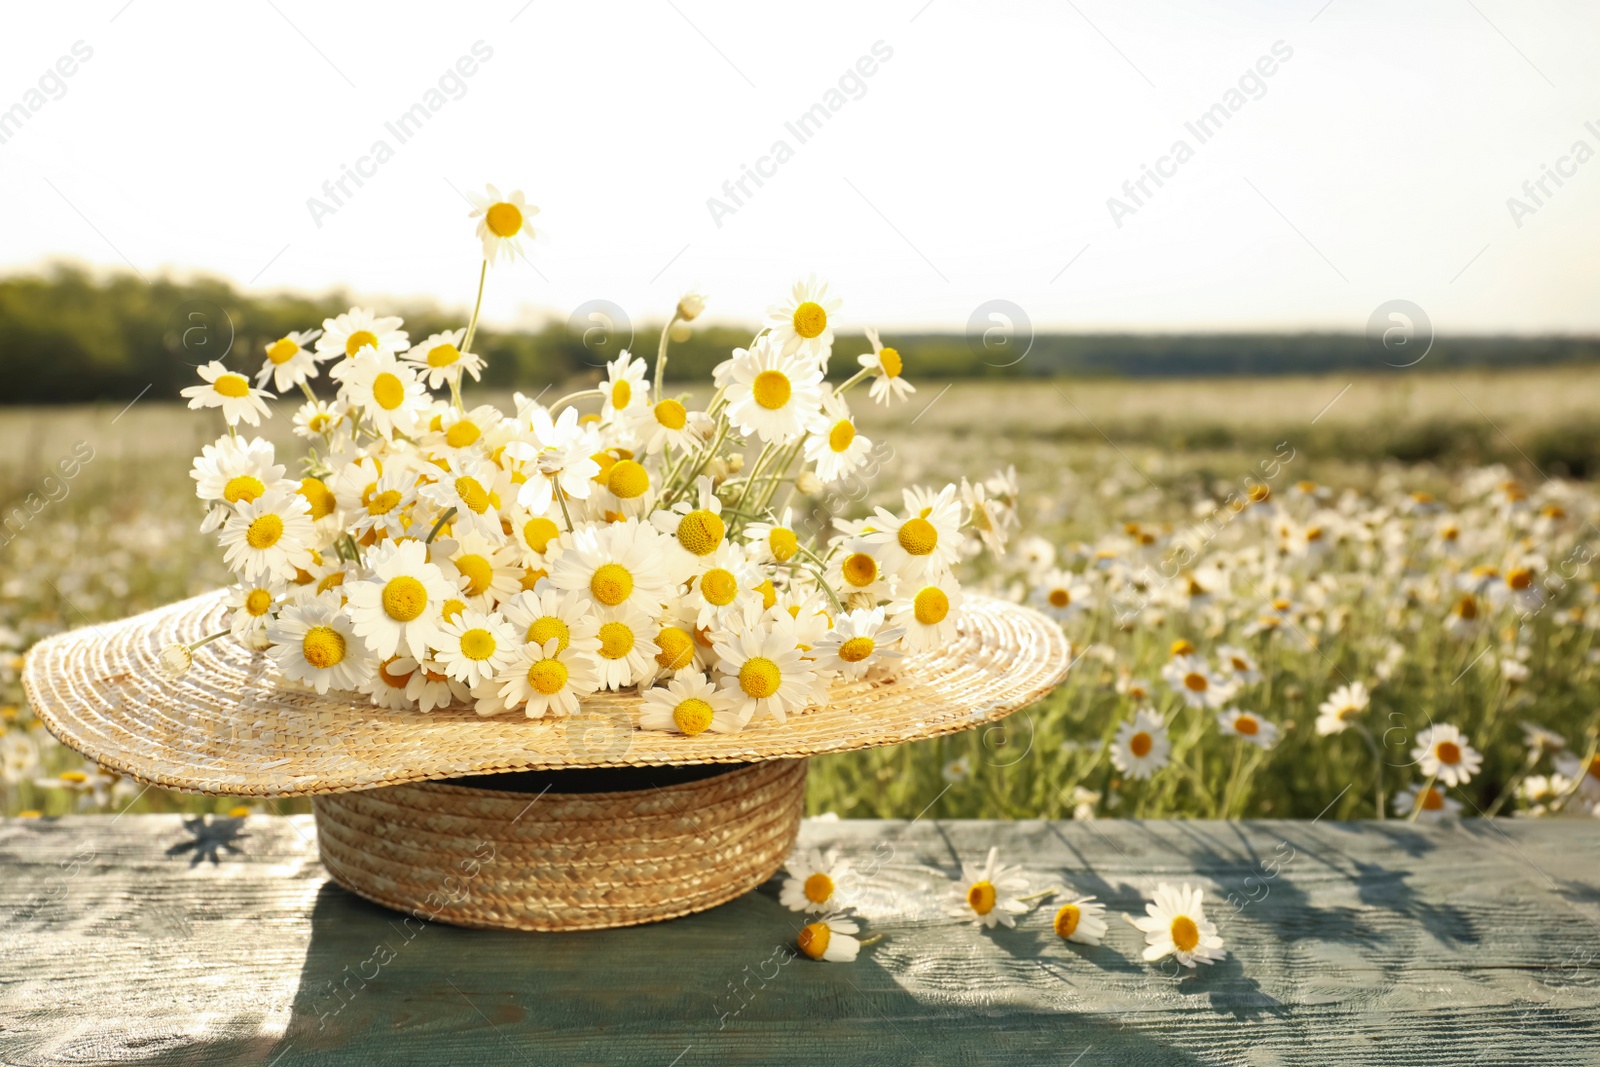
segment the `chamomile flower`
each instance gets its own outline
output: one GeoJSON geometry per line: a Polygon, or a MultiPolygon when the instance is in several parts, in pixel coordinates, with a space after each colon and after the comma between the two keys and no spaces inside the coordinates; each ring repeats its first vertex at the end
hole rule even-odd
{"type": "Polygon", "coordinates": [[[345,585],[354,630],[378,656],[388,657],[403,649],[414,659],[423,660],[429,647],[438,641],[444,619],[441,609],[454,592],[437,566],[427,560],[427,546],[416,540],[388,543],[368,551],[366,559],[372,578],[345,585]]]}
{"type": "Polygon", "coordinates": [[[778,349],[785,355],[799,355],[812,362],[825,372],[834,337],[830,318],[843,301],[828,294],[828,285],[813,276],[794,284],[787,300],[770,307],[764,323],[778,349]]]}
{"type": "Polygon", "coordinates": [[[816,476],[825,484],[832,484],[851,474],[864,465],[872,447],[871,439],[859,434],[847,405],[827,384],[821,386],[822,404],[821,415],[813,425],[804,443],[804,459],[814,465],[816,476]]]}
{"type": "Polygon", "coordinates": [[[700,671],[684,670],[676,673],[666,683],[643,691],[639,722],[641,729],[672,732],[693,736],[708,730],[719,733],[736,733],[743,727],[734,706],[735,700],[729,693],[716,687],[700,671]]]}
{"type": "Polygon", "coordinates": [[[1006,530],[1017,521],[1014,509],[1009,504],[990,496],[990,489],[985,482],[971,483],[963,477],[959,491],[961,503],[967,509],[970,527],[980,540],[997,558],[1004,555],[1006,544],[1006,530]]]}
{"type": "Polygon", "coordinates": [[[1146,934],[1147,945],[1143,954],[1144,961],[1153,962],[1171,954],[1181,965],[1192,968],[1198,963],[1212,964],[1226,956],[1222,939],[1218,934],[1216,925],[1205,918],[1203,908],[1203,891],[1185,884],[1177,888],[1161,882],[1155,892],[1153,902],[1146,905],[1147,917],[1131,920],[1132,924],[1146,934]]]}
{"type": "Polygon", "coordinates": [[[862,944],[856,936],[860,931],[859,925],[852,919],[839,916],[830,916],[803,926],[797,937],[797,946],[804,955],[813,960],[832,962],[850,962],[857,958],[862,944]]]}
{"type": "Polygon", "coordinates": [[[585,528],[563,535],[558,543],[563,551],[553,560],[549,581],[557,588],[565,590],[584,590],[597,607],[614,608],[629,604],[653,614],[668,597],[668,581],[662,567],[659,536],[653,528],[630,520],[598,528],[585,528]]]}
{"type": "Polygon", "coordinates": [[[702,475],[697,481],[695,502],[679,501],[669,510],[656,511],[651,517],[651,524],[672,540],[667,550],[671,560],[669,567],[675,577],[685,578],[702,568],[707,560],[725,543],[727,527],[722,515],[723,505],[713,490],[713,481],[702,475]]]}
{"type": "Polygon", "coordinates": [[[1089,585],[1079,576],[1069,571],[1053,569],[1042,574],[1033,590],[1033,600],[1043,611],[1059,621],[1067,621],[1088,608],[1093,603],[1093,594],[1089,585]]]}
{"type": "Polygon", "coordinates": [[[400,362],[393,353],[367,348],[345,364],[340,395],[341,401],[359,409],[363,417],[386,439],[392,439],[396,432],[409,434],[414,432],[417,418],[427,401],[426,391],[410,365],[400,362]]]}
{"type": "Polygon", "coordinates": [[[1330,736],[1342,732],[1358,721],[1370,702],[1370,695],[1364,684],[1358,681],[1337,687],[1319,707],[1319,714],[1315,722],[1316,733],[1320,736],[1330,736]]]}
{"type": "Polygon", "coordinates": [[[192,410],[219,407],[229,427],[243,421],[253,426],[259,425],[262,416],[271,416],[264,399],[274,395],[251,386],[248,379],[242,374],[230,371],[220,362],[214,361],[197,369],[199,374],[206,384],[182,389],[179,394],[190,400],[188,407],[192,410]]]}
{"type": "Polygon", "coordinates": [[[780,516],[769,512],[767,519],[748,523],[743,530],[751,560],[763,563],[789,563],[801,550],[792,508],[785,508],[780,516]]]}
{"type": "Polygon", "coordinates": [[[1187,706],[1193,708],[1220,708],[1230,700],[1234,694],[1233,684],[1212,670],[1203,659],[1194,655],[1180,655],[1169,661],[1162,669],[1161,674],[1172,690],[1182,696],[1187,706]]]}
{"type": "Polygon", "coordinates": [[[225,550],[224,563],[247,582],[260,582],[275,578],[283,580],[293,579],[296,570],[311,566],[315,533],[306,500],[294,493],[268,492],[254,501],[238,501],[218,537],[218,544],[225,550]]]}
{"type": "Polygon", "coordinates": [[[308,400],[297,409],[293,418],[293,422],[296,435],[306,439],[331,440],[335,434],[348,428],[349,420],[344,411],[325,401],[317,400],[308,400]]]}
{"type": "Polygon", "coordinates": [[[273,388],[280,393],[318,376],[316,353],[308,347],[321,335],[322,330],[292,331],[265,346],[265,362],[255,381],[258,387],[265,388],[269,379],[273,380],[273,388]]]}
{"type": "Polygon", "coordinates": [[[229,632],[244,641],[251,642],[265,633],[265,629],[281,599],[283,591],[281,583],[269,579],[263,582],[238,584],[230,589],[225,603],[229,611],[229,632]]]}
{"type": "Polygon", "coordinates": [[[454,508],[456,513],[451,520],[452,529],[472,529],[495,543],[506,540],[498,509],[501,501],[499,493],[503,472],[490,463],[463,459],[457,463],[452,473],[442,473],[439,480],[421,487],[418,494],[442,512],[454,508]]]}
{"type": "Polygon", "coordinates": [[[421,711],[425,713],[436,709],[465,704],[471,699],[471,689],[464,682],[451,678],[444,672],[442,664],[430,659],[424,659],[407,681],[406,696],[421,711]]]}
{"type": "Polygon", "coordinates": [[[1222,645],[1217,650],[1217,658],[1222,670],[1227,674],[1228,680],[1238,685],[1250,685],[1260,681],[1262,677],[1258,664],[1245,650],[1232,645],[1222,645]]]}
{"type": "Polygon", "coordinates": [[[407,331],[399,329],[403,321],[399,316],[378,316],[373,311],[356,306],[336,317],[324,320],[322,333],[316,342],[317,360],[338,360],[330,371],[330,378],[341,381],[352,368],[351,361],[365,348],[371,347],[380,353],[398,355],[410,347],[407,331]]]}
{"type": "Polygon", "coordinates": [[[879,548],[863,539],[847,538],[838,543],[839,547],[830,559],[828,575],[829,583],[837,590],[875,602],[889,592],[892,575],[885,572],[875,551],[879,548]]]}
{"type": "Polygon", "coordinates": [[[534,232],[529,221],[540,212],[538,207],[527,203],[523,192],[516,189],[503,197],[495,185],[487,185],[483,194],[474,191],[467,194],[472,206],[469,217],[478,219],[477,234],[482,243],[485,260],[491,264],[503,261],[509,262],[522,253],[522,241],[534,239],[534,232]]]}
{"type": "Polygon", "coordinates": [[[933,582],[922,583],[901,583],[898,597],[888,605],[887,611],[892,625],[905,631],[901,640],[903,648],[912,653],[947,646],[956,636],[956,613],[962,601],[962,593],[953,575],[946,575],[933,582]]]}
{"type": "Polygon", "coordinates": [[[497,675],[511,660],[522,642],[500,613],[486,613],[469,608],[443,624],[439,636],[429,642],[436,650],[434,658],[443,666],[448,676],[473,686],[497,675]]]}
{"type": "Polygon", "coordinates": [[[1147,779],[1166,766],[1169,760],[1171,745],[1162,719],[1149,707],[1136,710],[1133,720],[1119,725],[1110,750],[1111,759],[1116,769],[1132,778],[1141,780],[1147,779]]]}
{"type": "Polygon", "coordinates": [[[790,628],[776,627],[766,630],[758,626],[736,633],[723,634],[713,645],[722,672],[721,687],[733,696],[741,723],[748,723],[756,716],[769,715],[781,724],[789,713],[796,713],[816,703],[821,695],[817,679],[797,648],[790,628]]]}
{"type": "Polygon", "coordinates": [[[902,377],[903,361],[899,352],[893,348],[883,346],[877,330],[869,327],[866,331],[867,338],[872,346],[873,352],[858,357],[858,363],[873,372],[873,382],[869,389],[869,397],[875,402],[888,405],[897,400],[903,400],[916,389],[902,377]]]}
{"type": "Polygon", "coordinates": [[[743,433],[756,435],[765,443],[785,444],[801,437],[818,416],[821,408],[822,371],[813,362],[799,355],[784,355],[763,337],[743,358],[736,358],[727,390],[727,417],[743,433]]]}
{"type": "Polygon", "coordinates": [[[953,888],[951,914],[972,920],[978,925],[991,929],[998,923],[1014,929],[1017,916],[1029,911],[1029,906],[1016,896],[1027,889],[1027,880],[1021,876],[1021,866],[1003,866],[999,864],[997,847],[990,847],[983,867],[962,863],[962,875],[953,888]]]}
{"type": "Polygon", "coordinates": [[[799,851],[786,862],[786,877],[780,889],[780,903],[793,911],[824,913],[839,908],[838,889],[840,882],[849,877],[850,867],[847,861],[840,859],[834,849],[825,853],[813,848],[799,851]]]}
{"type": "Polygon", "coordinates": [[[742,611],[749,606],[763,604],[763,595],[760,588],[766,577],[760,570],[749,562],[741,546],[724,541],[715,552],[699,560],[688,584],[688,591],[680,597],[681,611],[694,613],[694,625],[700,629],[718,629],[729,616],[742,611]]]}
{"type": "Polygon", "coordinates": [[[488,611],[521,592],[522,569],[517,562],[517,551],[513,545],[492,542],[470,528],[452,540],[451,550],[439,564],[441,571],[455,580],[462,598],[471,606],[481,611],[488,611]]]}
{"type": "Polygon", "coordinates": [[[471,459],[481,456],[486,437],[494,433],[503,417],[493,405],[481,405],[468,411],[459,411],[452,407],[448,408],[438,416],[437,424],[423,439],[424,446],[432,449],[436,456],[453,462],[456,458],[471,459]]]}
{"type": "Polygon", "coordinates": [[[1420,734],[1411,755],[1424,775],[1435,777],[1446,786],[1455,787],[1467,784],[1481,767],[1482,757],[1468,742],[1464,735],[1453,725],[1439,724],[1429,727],[1420,734]]]}
{"type": "Polygon", "coordinates": [[[631,424],[638,413],[648,411],[650,407],[649,386],[646,381],[647,368],[645,362],[624,350],[616,358],[606,363],[607,377],[600,387],[603,398],[601,417],[603,421],[607,421],[624,430],[624,436],[631,440],[631,424]]]}
{"type": "Polygon", "coordinates": [[[558,640],[552,638],[542,646],[524,645],[494,680],[475,689],[476,709],[480,715],[490,715],[522,707],[527,718],[542,718],[547,715],[568,716],[578,712],[580,698],[594,692],[599,684],[594,658],[571,647],[560,649],[558,640]]]}
{"type": "Polygon", "coordinates": [[[554,504],[557,488],[568,499],[585,500],[590,496],[594,479],[602,469],[593,456],[597,442],[579,425],[577,409],[568,406],[557,419],[552,420],[547,410],[538,404],[530,404],[522,409],[521,417],[534,441],[520,439],[509,442],[505,449],[507,456],[528,464],[531,468],[518,492],[517,503],[535,514],[547,514],[554,504]]]}
{"type": "Polygon", "coordinates": [[[907,488],[903,492],[906,517],[902,519],[881,507],[875,509],[874,531],[864,536],[867,543],[880,546],[883,567],[897,577],[913,581],[936,579],[947,573],[959,557],[961,510],[955,484],[948,484],[936,494],[920,487],[907,488]]]}
{"type": "Polygon", "coordinates": [[[359,539],[370,533],[377,539],[400,537],[405,532],[409,510],[417,499],[414,479],[395,469],[379,475],[376,462],[370,458],[365,458],[341,469],[335,477],[334,495],[341,509],[349,519],[351,532],[359,539]]]}
{"type": "Polygon", "coordinates": [[[694,447],[697,442],[696,430],[691,420],[692,414],[681,400],[669,397],[651,405],[647,404],[631,405],[629,434],[641,451],[648,455],[655,455],[667,447],[681,452],[694,447]]]}
{"type": "Polygon", "coordinates": [[[1229,708],[1217,714],[1217,720],[1220,728],[1226,734],[1234,736],[1263,749],[1270,749],[1276,743],[1279,727],[1253,713],[1236,708],[1229,708]]]}
{"type": "Polygon", "coordinates": [[[625,603],[615,608],[602,608],[597,614],[599,647],[593,658],[601,689],[617,690],[654,676],[656,669],[655,657],[660,650],[653,639],[657,627],[652,618],[636,605],[625,603]]]}
{"type": "Polygon", "coordinates": [[[411,681],[419,669],[416,661],[406,656],[395,655],[378,663],[359,690],[368,695],[373,705],[396,710],[408,710],[416,706],[416,702],[408,694],[411,681]]]}
{"type": "MultiPolygon", "coordinates": [[[[275,462],[274,445],[260,438],[245,439],[225,435],[203,448],[190,473],[196,484],[196,497],[208,503],[224,502],[228,504],[253,501],[269,491],[292,491],[293,483],[284,478],[285,468],[275,462]]],[[[208,532],[221,522],[227,509],[213,509],[202,532],[208,532]]]]}
{"type": "Polygon", "coordinates": [[[1460,802],[1448,797],[1439,786],[1418,783],[1398,792],[1394,797],[1392,803],[1394,813],[1397,817],[1410,818],[1420,804],[1421,811],[1416,813],[1417,821],[1430,822],[1459,815],[1463,806],[1460,802]]]}
{"type": "Polygon", "coordinates": [[[1105,919],[1106,907],[1093,896],[1078,897],[1060,906],[1053,919],[1053,929],[1063,940],[1094,946],[1100,945],[1109,928],[1105,919]]]}
{"type": "Polygon", "coordinates": [[[884,608],[850,610],[838,618],[834,629],[825,634],[813,649],[817,669],[832,671],[851,681],[858,680],[874,669],[901,658],[903,654],[893,647],[904,635],[903,629],[886,624],[884,608]]]}
{"type": "Polygon", "coordinates": [[[331,689],[354,690],[359,688],[373,668],[373,658],[366,645],[353,632],[351,620],[339,608],[335,597],[287,605],[267,626],[268,654],[287,678],[310,685],[318,694],[326,694],[331,689]]]}
{"type": "Polygon", "coordinates": [[[431,334],[427,339],[409,349],[405,356],[406,361],[415,365],[424,378],[428,389],[438,389],[453,381],[459,385],[463,373],[470,374],[474,381],[479,381],[485,362],[477,355],[459,351],[465,335],[465,328],[431,334]]]}
{"type": "Polygon", "coordinates": [[[630,517],[638,517],[649,512],[655,497],[655,491],[648,468],[637,460],[624,458],[610,464],[603,476],[604,491],[598,501],[592,501],[590,506],[600,508],[603,512],[630,517]]]}

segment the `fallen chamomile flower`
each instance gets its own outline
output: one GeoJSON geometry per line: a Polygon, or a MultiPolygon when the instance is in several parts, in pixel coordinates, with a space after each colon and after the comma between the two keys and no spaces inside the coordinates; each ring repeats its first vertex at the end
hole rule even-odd
{"type": "Polygon", "coordinates": [[[1198,963],[1212,964],[1226,956],[1222,938],[1218,935],[1216,926],[1205,918],[1203,911],[1203,891],[1185,884],[1176,889],[1163,881],[1156,889],[1153,902],[1146,905],[1147,917],[1128,921],[1145,933],[1147,942],[1142,958],[1150,963],[1171,954],[1183,966],[1193,968],[1198,963]]]}
{"type": "Polygon", "coordinates": [[[808,849],[791,858],[785,867],[788,875],[783,882],[780,893],[780,903],[791,910],[820,913],[825,913],[839,909],[837,893],[840,882],[849,875],[850,866],[832,851],[824,853],[816,849],[808,849]]]}
{"type": "Polygon", "coordinates": [[[1027,889],[1027,882],[1021,875],[1021,866],[1001,866],[998,861],[998,847],[991,847],[982,868],[962,863],[962,876],[952,888],[952,915],[973,920],[976,924],[991,929],[998,923],[1010,928],[1015,928],[1016,916],[1027,912],[1030,906],[1018,898],[1017,894],[1027,889]]]}
{"type": "Polygon", "coordinates": [[[1105,919],[1106,909],[1104,904],[1097,901],[1093,895],[1077,898],[1060,906],[1053,919],[1053,927],[1056,933],[1065,940],[1095,946],[1100,945],[1109,928],[1105,919]]]}
{"type": "Polygon", "coordinates": [[[860,931],[859,925],[852,919],[839,916],[830,916],[803,926],[797,937],[797,946],[804,955],[813,960],[832,962],[851,962],[857,957],[862,943],[856,936],[860,931]]]}

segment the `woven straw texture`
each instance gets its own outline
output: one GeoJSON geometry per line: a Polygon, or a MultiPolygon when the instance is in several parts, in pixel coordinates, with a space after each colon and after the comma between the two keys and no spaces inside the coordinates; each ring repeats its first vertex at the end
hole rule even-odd
{"type": "Polygon", "coordinates": [[[597,929],[652,922],[704,910],[749,891],[771,877],[792,849],[803,814],[806,760],[768,761],[734,769],[704,780],[627,792],[531,794],[434,783],[395,786],[314,798],[319,848],[330,877],[359,896],[426,920],[465,926],[543,931],[597,929]]]}
{"type": "Polygon", "coordinates": [[[948,734],[1003,717],[1043,696],[1059,683],[1069,664],[1069,647],[1059,626],[1031,609],[977,595],[967,594],[956,640],[946,647],[907,657],[898,681],[835,685],[826,704],[779,724],[759,721],[740,733],[688,736],[636,729],[638,696],[600,693],[586,699],[580,714],[569,719],[531,720],[515,714],[484,718],[467,708],[423,712],[393,711],[310,690],[284,678],[268,657],[227,636],[197,650],[189,672],[174,678],[158,664],[160,651],[174,643],[192,643],[223,628],[224,602],[219,591],[123,620],[51,637],[31,650],[24,671],[24,686],[35,713],[62,742],[110,769],[174,790],[238,796],[288,796],[347,792],[403,783],[518,770],[745,762],[808,757],[948,734]]]}

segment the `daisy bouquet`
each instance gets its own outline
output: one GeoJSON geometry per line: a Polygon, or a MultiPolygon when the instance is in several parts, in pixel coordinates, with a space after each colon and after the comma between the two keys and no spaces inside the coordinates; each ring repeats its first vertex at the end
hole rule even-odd
{"type": "MultiPolygon", "coordinates": [[[[636,690],[639,727],[691,735],[783,721],[825,700],[830,683],[890,679],[903,656],[950,642],[962,596],[951,569],[962,553],[965,526],[992,541],[1003,505],[966,485],[904,491],[902,509],[855,521],[795,517],[809,495],[859,474],[873,446],[857,429],[848,403],[858,386],[886,406],[910,394],[900,355],[873,332],[853,374],[835,386],[827,381],[838,301],[815,279],[796,284],[746,348],[734,348],[698,401],[665,385],[669,345],[705,308],[700,293],[683,295],[663,331],[653,366],[625,351],[606,366],[605,380],[548,403],[517,393],[511,411],[465,399],[484,367],[473,345],[489,265],[522,255],[536,208],[490,187],[473,210],[484,252],[476,305],[466,326],[412,342],[400,319],[357,308],[272,342],[253,377],[212,362],[185,393],[191,408],[220,408],[228,430],[197,457],[192,471],[205,519],[234,577],[226,632],[265,652],[291,681],[395,710],[472,706],[481,715],[569,716],[597,691],[636,690]],[[280,395],[300,394],[293,429],[307,451],[294,461],[248,430],[270,416],[280,395]]],[[[167,649],[172,669],[184,670],[196,645],[167,649]]]]}

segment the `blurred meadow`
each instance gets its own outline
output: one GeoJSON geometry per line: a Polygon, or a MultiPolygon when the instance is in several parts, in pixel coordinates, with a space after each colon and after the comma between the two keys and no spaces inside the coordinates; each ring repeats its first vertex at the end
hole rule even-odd
{"type": "MultiPolygon", "coordinates": [[[[917,381],[909,404],[857,409],[862,434],[889,442],[876,481],[803,505],[846,517],[898,501],[898,486],[1015,468],[1021,522],[999,556],[973,553],[963,577],[1060,617],[1076,657],[1067,681],[1046,700],[997,726],[937,740],[813,761],[808,809],[848,817],[1319,816],[1404,816],[1426,778],[1411,752],[1422,733],[1442,723],[1459,728],[1484,765],[1466,786],[1425,792],[1424,815],[1588,810],[1600,797],[1600,769],[1593,757],[1600,679],[1594,636],[1600,613],[1591,549],[1600,498],[1586,478],[1600,470],[1600,440],[1592,420],[1600,390],[1587,367],[1288,377],[917,381]],[[1140,780],[1113,765],[1118,729],[1140,708],[1154,709],[1172,742],[1169,763],[1140,780]],[[1219,726],[1219,714],[1235,707],[1280,733],[1275,742],[1219,726]]],[[[215,432],[214,421],[152,393],[131,404],[0,408],[0,790],[5,814],[113,810],[219,812],[310,810],[307,800],[250,803],[166,793],[100,773],[54,741],[29,713],[18,675],[27,646],[55,631],[121,617],[224,584],[229,578],[210,538],[200,534],[189,462],[215,432]]],[[[262,428],[281,445],[290,435],[286,409],[262,428]]],[[[486,387],[468,399],[508,399],[486,387]]]]}

